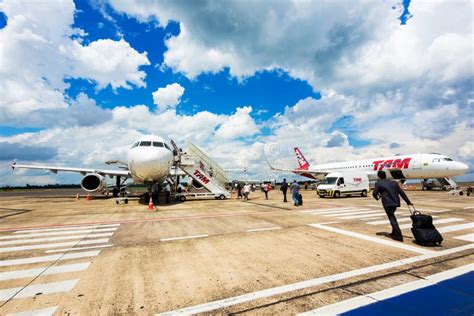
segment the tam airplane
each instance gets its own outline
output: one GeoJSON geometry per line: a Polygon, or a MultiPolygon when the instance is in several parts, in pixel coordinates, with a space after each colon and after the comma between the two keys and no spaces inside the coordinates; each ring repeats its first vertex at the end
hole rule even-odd
{"type": "Polygon", "coordinates": [[[306,177],[319,180],[323,180],[326,175],[333,172],[366,172],[369,180],[377,180],[377,171],[384,170],[387,174],[387,178],[397,179],[398,180],[417,179],[448,178],[466,173],[469,168],[466,164],[452,159],[444,155],[438,154],[418,154],[382,157],[378,158],[352,161],[321,164],[311,166],[305,158],[299,148],[294,148],[299,166],[299,169],[281,169],[270,166],[272,170],[291,172],[306,177]]]}
{"type": "Polygon", "coordinates": [[[153,187],[160,187],[163,183],[170,175],[172,167],[174,163],[174,156],[178,154],[176,145],[172,142],[175,152],[161,137],[155,136],[144,136],[133,143],[127,154],[127,161],[123,162],[115,160],[106,162],[108,164],[119,164],[119,169],[114,170],[50,166],[30,165],[24,165],[13,163],[12,168],[20,168],[48,170],[56,174],[58,171],[75,172],[79,173],[84,176],[80,182],[81,188],[88,192],[103,192],[107,190],[106,177],[112,178],[116,177],[116,185],[113,191],[114,196],[117,196],[121,188],[125,187],[125,181],[130,178],[136,183],[144,183],[147,187],[150,194],[153,187]]]}

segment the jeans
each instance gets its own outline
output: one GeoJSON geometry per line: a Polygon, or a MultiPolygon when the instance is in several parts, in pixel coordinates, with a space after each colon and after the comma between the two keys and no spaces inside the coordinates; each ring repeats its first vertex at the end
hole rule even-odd
{"type": "Polygon", "coordinates": [[[297,206],[299,203],[299,198],[298,200],[299,192],[297,192],[293,191],[292,194],[292,199],[297,206]]]}

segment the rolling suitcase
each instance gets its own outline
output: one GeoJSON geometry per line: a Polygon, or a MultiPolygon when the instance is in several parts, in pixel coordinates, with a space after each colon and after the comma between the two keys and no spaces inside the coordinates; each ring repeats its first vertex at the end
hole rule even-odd
{"type": "Polygon", "coordinates": [[[412,226],[411,230],[415,239],[418,244],[423,245],[439,245],[443,242],[443,238],[437,230],[433,224],[433,218],[429,215],[422,214],[418,211],[412,205],[408,205],[411,215],[410,217],[412,221],[412,226]],[[414,210],[412,212],[411,206],[414,210]]]}
{"type": "Polygon", "coordinates": [[[303,205],[303,198],[301,194],[299,194],[298,197],[298,203],[299,205],[303,205]]]}

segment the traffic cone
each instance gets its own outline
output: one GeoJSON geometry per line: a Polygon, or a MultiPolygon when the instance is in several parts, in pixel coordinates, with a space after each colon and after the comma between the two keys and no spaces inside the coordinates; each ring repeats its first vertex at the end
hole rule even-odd
{"type": "Polygon", "coordinates": [[[80,198],[80,196],[78,192],[76,195],[76,199],[79,200],[80,198]]]}
{"type": "Polygon", "coordinates": [[[148,209],[151,210],[155,209],[154,208],[154,206],[153,202],[152,197],[150,197],[148,205],[148,209]]]}
{"type": "Polygon", "coordinates": [[[91,198],[90,194],[87,194],[86,199],[86,200],[90,201],[88,200],[91,200],[91,198]]]}

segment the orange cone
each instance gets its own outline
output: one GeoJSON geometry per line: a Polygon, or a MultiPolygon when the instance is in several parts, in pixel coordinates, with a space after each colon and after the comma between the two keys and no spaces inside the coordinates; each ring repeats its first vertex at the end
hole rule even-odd
{"type": "Polygon", "coordinates": [[[87,194],[86,199],[86,200],[90,201],[88,200],[91,200],[91,198],[90,194],[87,194]]]}
{"type": "Polygon", "coordinates": [[[152,197],[150,197],[148,205],[148,209],[151,210],[155,209],[154,208],[154,205],[152,199],[152,197]]]}

